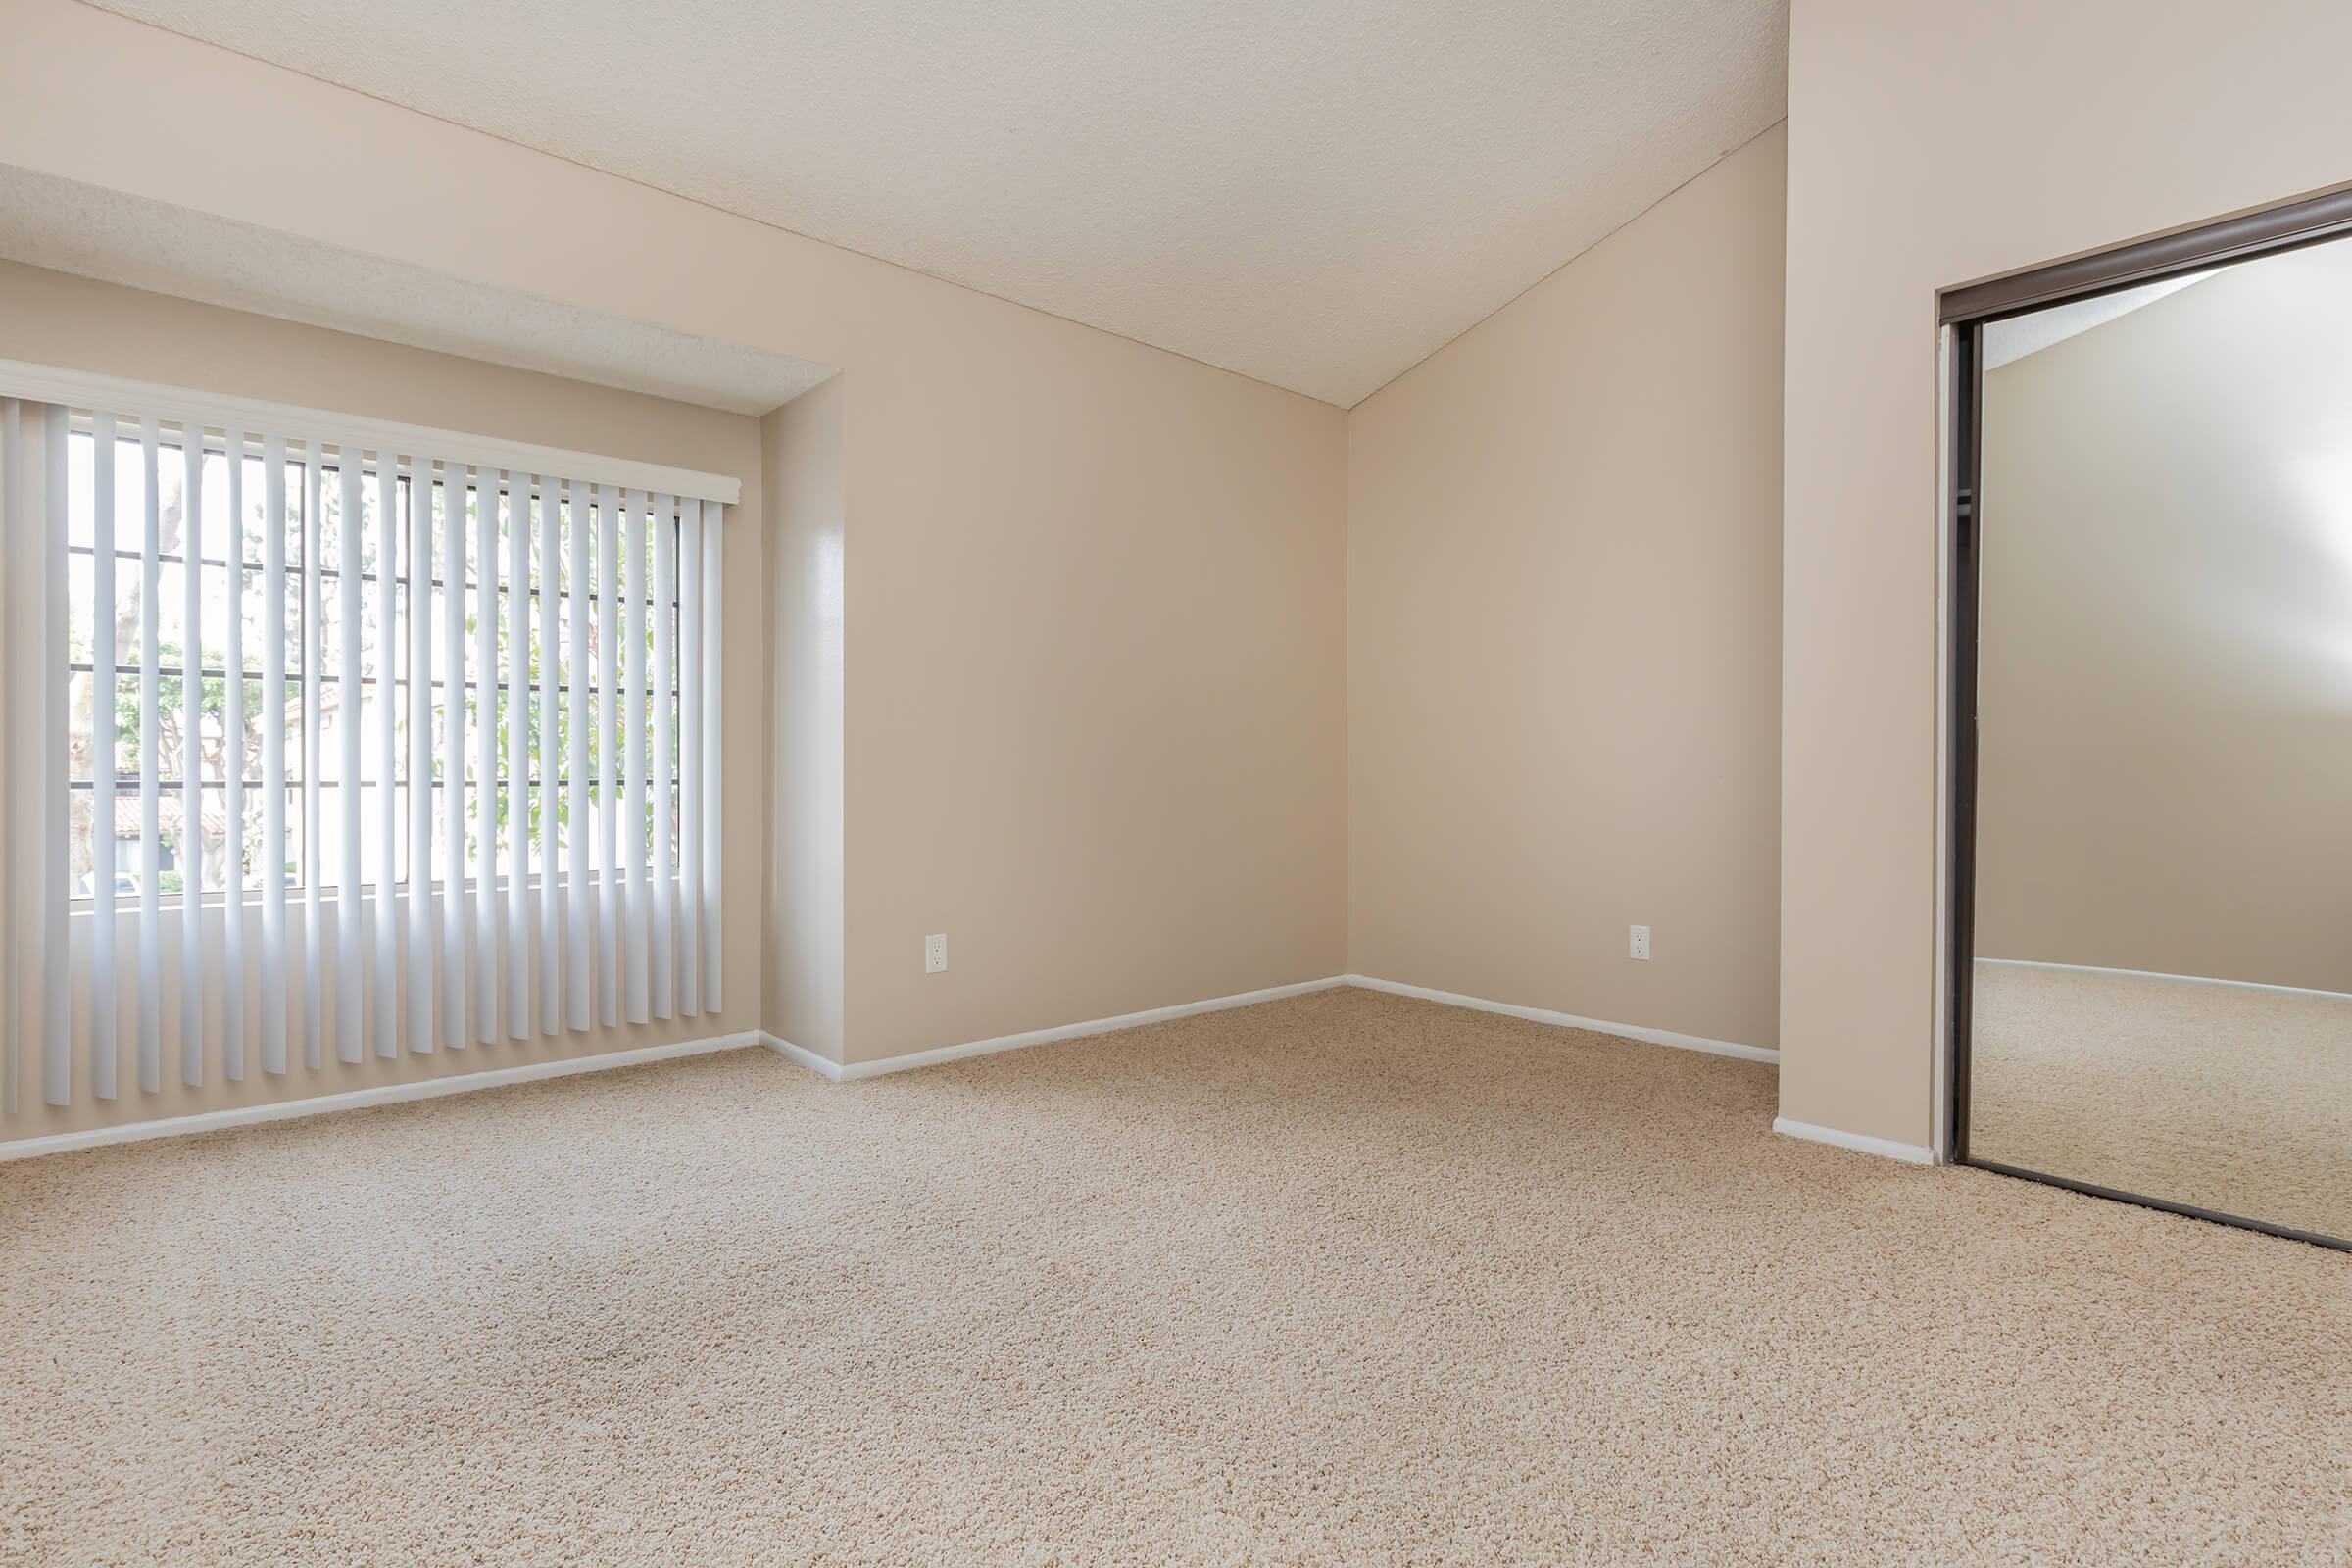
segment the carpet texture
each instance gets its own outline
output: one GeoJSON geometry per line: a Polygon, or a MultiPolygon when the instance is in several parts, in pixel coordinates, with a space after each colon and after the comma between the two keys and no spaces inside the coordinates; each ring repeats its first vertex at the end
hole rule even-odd
{"type": "Polygon", "coordinates": [[[2166,978],[1980,962],[1977,966],[1972,1034],[1971,1155],[2338,1238],[2352,1238],[2352,1000],[2166,978]]]}
{"type": "Polygon", "coordinates": [[[757,1050],[355,1114],[0,1166],[0,1321],[8,1379],[0,1428],[0,1559],[13,1564],[2344,1564],[2352,1538],[2352,1258],[1973,1171],[1919,1169],[1771,1136],[1773,1069],[1348,989],[841,1087],[757,1050]]]}

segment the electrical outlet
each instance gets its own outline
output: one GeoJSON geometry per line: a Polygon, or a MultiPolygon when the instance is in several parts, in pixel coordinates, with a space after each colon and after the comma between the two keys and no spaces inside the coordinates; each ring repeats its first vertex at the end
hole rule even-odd
{"type": "Polygon", "coordinates": [[[1632,925],[1630,929],[1630,941],[1629,946],[1630,957],[1637,960],[1648,960],[1651,956],[1651,939],[1650,928],[1645,925],[1632,925]]]}
{"type": "Polygon", "coordinates": [[[927,935],[924,946],[924,965],[926,973],[938,973],[948,970],[948,939],[946,933],[927,935]]]}

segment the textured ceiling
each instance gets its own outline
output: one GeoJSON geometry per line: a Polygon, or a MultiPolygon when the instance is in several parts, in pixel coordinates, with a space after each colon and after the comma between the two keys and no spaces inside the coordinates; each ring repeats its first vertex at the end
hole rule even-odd
{"type": "Polygon", "coordinates": [[[807,362],[600,314],[188,210],[0,165],[0,258],[390,341],[747,414],[763,414],[823,380],[831,369],[807,362]]]}
{"type": "Polygon", "coordinates": [[[1782,117],[1786,99],[1787,0],[872,0],[855,5],[715,0],[96,0],[119,12],[517,142],[1348,406],[1782,117]]]}

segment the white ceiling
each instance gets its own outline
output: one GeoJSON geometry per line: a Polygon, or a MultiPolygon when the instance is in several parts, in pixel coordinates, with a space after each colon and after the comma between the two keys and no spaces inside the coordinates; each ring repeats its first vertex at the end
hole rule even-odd
{"type": "Polygon", "coordinates": [[[512,140],[1341,404],[1349,406],[1782,117],[1786,100],[1787,0],[869,0],[862,4],[716,0],[95,0],[96,4],[512,140]]]}
{"type": "Polygon", "coordinates": [[[769,411],[831,375],[829,367],[602,314],[198,212],[0,165],[0,258],[389,341],[751,415],[769,411]]]}

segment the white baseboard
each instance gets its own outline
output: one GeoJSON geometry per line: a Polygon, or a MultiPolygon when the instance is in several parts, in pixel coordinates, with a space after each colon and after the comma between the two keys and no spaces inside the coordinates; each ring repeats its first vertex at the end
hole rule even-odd
{"type": "Polygon", "coordinates": [[[1674,1048],[1777,1064],[1781,1055],[1777,1050],[1688,1035],[1672,1031],[1618,1023],[1544,1009],[1501,1003],[1465,995],[1354,974],[1344,976],[1345,983],[1357,987],[1552,1025],[1580,1029],[1674,1048]]]}
{"type": "Polygon", "coordinates": [[[833,1082],[841,1082],[843,1077],[842,1065],[807,1049],[763,1030],[760,1036],[761,1042],[766,1048],[833,1082]]]}
{"type": "Polygon", "coordinates": [[[837,1063],[804,1048],[771,1035],[764,1037],[769,1048],[836,1082],[863,1079],[1011,1050],[1108,1033],[1336,988],[1348,983],[1347,978],[1335,976],[1114,1016],[846,1064],[837,1063]]]}
{"type": "Polygon", "coordinates": [[[2352,1000],[2352,994],[2332,991],[2269,984],[2219,977],[2168,973],[2102,966],[2073,964],[2018,959],[1977,957],[1974,961],[1980,964],[2168,981],[2198,985],[2230,987],[2279,994],[2316,997],[2336,1000],[2352,1000]]]}
{"type": "Polygon", "coordinates": [[[160,1138],[180,1136],[477,1091],[500,1086],[622,1067],[762,1044],[760,1032],[748,1031],[709,1038],[479,1071],[211,1111],[0,1142],[0,1161],[160,1138]]]}
{"type": "Polygon", "coordinates": [[[1935,1152],[1931,1149],[1792,1120],[1777,1116],[1772,1127],[1777,1134],[1913,1164],[1930,1165],[1937,1163],[1935,1152]]]}
{"type": "Polygon", "coordinates": [[[1348,974],[1100,1019],[848,1064],[836,1063],[805,1048],[772,1035],[763,1037],[768,1048],[835,1082],[867,1078],[1004,1051],[1113,1032],[1348,985],[1560,1026],[1580,1028],[1665,1046],[1777,1064],[1779,1053],[1775,1050],[1532,1008],[1359,975],[1348,974]]]}

